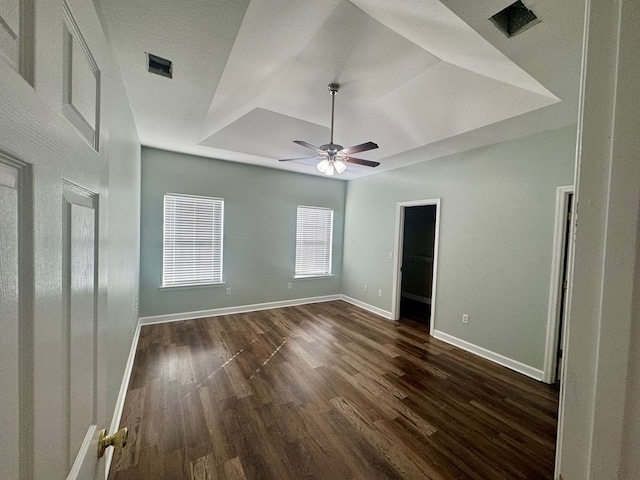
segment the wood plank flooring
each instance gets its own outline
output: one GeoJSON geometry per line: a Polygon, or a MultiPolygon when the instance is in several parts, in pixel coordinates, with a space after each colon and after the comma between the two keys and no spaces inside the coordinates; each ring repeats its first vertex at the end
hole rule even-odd
{"type": "Polygon", "coordinates": [[[547,386],[430,337],[424,325],[407,321],[391,322],[346,303],[340,301],[146,326],[142,330],[121,422],[131,430],[127,447],[115,453],[109,477],[113,480],[138,479],[296,479],[551,479],[553,474],[558,396],[557,387],[547,386]]]}

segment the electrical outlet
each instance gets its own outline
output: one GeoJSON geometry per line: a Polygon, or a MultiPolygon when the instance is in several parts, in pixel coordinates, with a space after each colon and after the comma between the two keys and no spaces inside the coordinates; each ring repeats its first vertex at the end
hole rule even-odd
{"type": "Polygon", "coordinates": [[[368,292],[368,285],[364,285],[364,292],[368,292]]]}
{"type": "Polygon", "coordinates": [[[232,288],[228,287],[226,289],[226,294],[229,295],[231,294],[231,289],[232,288]]]}
{"type": "Polygon", "coordinates": [[[463,314],[462,317],[462,323],[464,324],[468,324],[469,322],[469,315],[467,314],[463,314]]]}
{"type": "Polygon", "coordinates": [[[383,294],[382,289],[379,289],[378,292],[378,296],[381,297],[382,297],[383,294]]]}
{"type": "Polygon", "coordinates": [[[287,287],[289,290],[292,289],[292,284],[290,281],[287,285],[287,287]]]}

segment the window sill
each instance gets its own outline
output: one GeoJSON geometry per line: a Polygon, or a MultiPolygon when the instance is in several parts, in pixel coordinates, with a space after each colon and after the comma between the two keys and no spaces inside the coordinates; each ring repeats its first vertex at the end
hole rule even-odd
{"type": "Polygon", "coordinates": [[[316,279],[327,278],[332,278],[335,276],[332,274],[315,274],[311,275],[297,275],[293,277],[295,281],[300,280],[316,279]]]}
{"type": "Polygon", "coordinates": [[[200,288],[218,287],[226,285],[225,281],[220,283],[197,284],[174,285],[168,286],[161,286],[157,287],[161,290],[187,289],[200,288]]]}

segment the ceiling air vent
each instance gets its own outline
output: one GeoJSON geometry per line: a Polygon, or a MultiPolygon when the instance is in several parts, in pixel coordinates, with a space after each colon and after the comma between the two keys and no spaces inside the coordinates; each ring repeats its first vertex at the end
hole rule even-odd
{"type": "Polygon", "coordinates": [[[523,4],[521,0],[518,0],[491,17],[490,20],[495,24],[498,29],[504,33],[507,37],[511,37],[521,33],[540,22],[537,16],[523,4]]]}
{"type": "Polygon", "coordinates": [[[172,63],[171,61],[157,56],[149,53],[147,53],[147,57],[148,61],[147,63],[149,72],[169,78],[172,78],[172,63]]]}

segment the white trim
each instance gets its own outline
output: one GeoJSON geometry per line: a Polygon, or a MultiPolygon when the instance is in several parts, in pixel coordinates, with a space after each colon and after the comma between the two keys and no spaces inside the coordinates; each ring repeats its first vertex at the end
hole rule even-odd
{"type": "Polygon", "coordinates": [[[541,382],[543,375],[543,371],[491,351],[440,331],[434,329],[433,337],[489,360],[541,382]]]}
{"type": "Polygon", "coordinates": [[[97,449],[97,443],[98,445],[96,430],[97,432],[97,425],[90,425],[85,436],[78,453],[68,475],[67,475],[66,480],[76,480],[79,478],[84,478],[87,473],[85,470],[83,473],[84,462],[85,458],[96,455],[97,449]]]}
{"type": "Polygon", "coordinates": [[[295,276],[294,274],[293,281],[306,280],[320,279],[327,278],[334,278],[334,274],[311,274],[309,275],[301,275],[295,276]]]}
{"type": "Polygon", "coordinates": [[[146,325],[177,321],[241,313],[300,305],[333,301],[342,299],[340,294],[295,299],[262,303],[258,304],[244,305],[197,311],[141,317],[139,321],[140,325],[146,325]]]}
{"type": "Polygon", "coordinates": [[[383,317],[389,320],[393,320],[391,312],[387,311],[371,305],[363,302],[351,297],[345,295],[341,295],[340,299],[346,302],[378,315],[383,317]]]}
{"type": "Polygon", "coordinates": [[[403,250],[404,213],[404,209],[399,201],[396,206],[395,230],[394,241],[394,248],[393,253],[394,257],[394,261],[392,281],[392,286],[391,319],[398,320],[400,312],[401,288],[401,270],[403,250]]]}
{"type": "Polygon", "coordinates": [[[441,198],[419,200],[398,202],[396,206],[395,236],[394,243],[394,264],[392,290],[392,304],[391,319],[396,320],[400,317],[401,284],[402,250],[405,207],[436,205],[436,218],[435,223],[432,280],[431,305],[429,328],[430,335],[434,335],[436,320],[435,316],[437,275],[439,241],[441,198]]]}
{"type": "MultiPolygon", "coordinates": [[[[131,346],[119,392],[116,402],[109,432],[116,432],[119,428],[129,384],[140,335],[141,324],[139,319],[134,331],[131,346]]],[[[108,478],[113,456],[114,449],[107,449],[105,456],[105,480],[108,478]]]]}
{"type": "MultiPolygon", "coordinates": [[[[584,126],[587,57],[589,42],[589,28],[591,13],[591,0],[585,0],[585,9],[583,21],[583,35],[581,47],[581,68],[578,101],[574,171],[573,179],[575,184],[574,199],[575,210],[574,225],[577,218],[577,209],[580,192],[580,180],[582,151],[581,150],[584,126]]],[[[567,386],[566,382],[561,382],[560,387],[557,420],[557,428],[554,473],[554,479],[559,479],[562,471],[564,437],[566,394],[567,386]]],[[[567,302],[570,307],[565,316],[566,324],[564,328],[566,348],[564,352],[563,375],[566,379],[567,364],[570,354],[569,346],[570,330],[570,320],[573,291],[573,270],[575,263],[575,247],[570,253],[569,263],[571,270],[567,292],[568,297],[567,302]]],[[[574,384],[571,389],[573,397],[577,390],[574,384]]],[[[573,440],[578,440],[574,435],[573,440]]],[[[589,441],[586,446],[590,447],[589,441]]]]}
{"type": "MultiPolygon", "coordinates": [[[[559,317],[562,295],[562,280],[565,252],[565,244],[567,225],[566,213],[568,205],[569,195],[574,193],[574,185],[557,187],[556,194],[556,206],[552,261],[547,325],[546,338],[543,381],[549,384],[555,382],[555,373],[557,365],[557,347],[559,335],[559,317]]],[[[570,235],[569,242],[573,241],[570,235]]]]}

